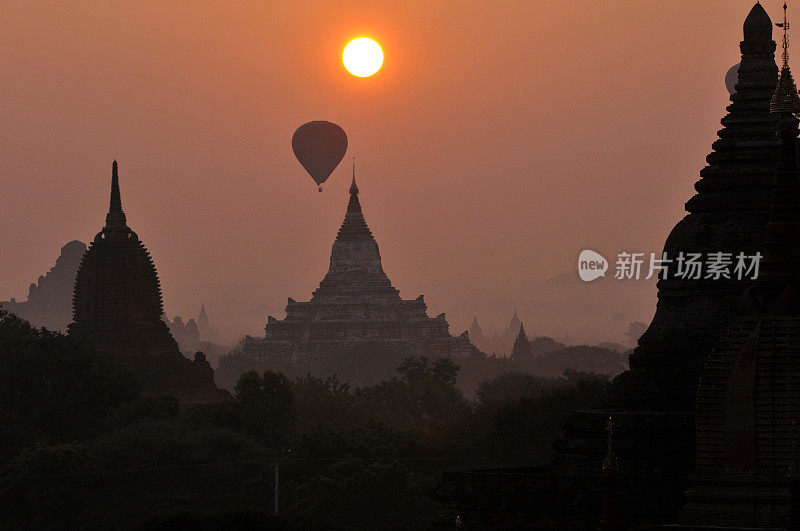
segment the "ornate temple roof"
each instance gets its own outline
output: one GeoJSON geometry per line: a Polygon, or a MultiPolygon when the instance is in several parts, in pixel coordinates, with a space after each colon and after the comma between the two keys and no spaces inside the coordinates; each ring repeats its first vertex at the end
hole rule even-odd
{"type": "Polygon", "coordinates": [[[791,464],[792,426],[800,409],[800,397],[796,385],[800,372],[800,211],[800,173],[797,150],[798,124],[794,99],[797,95],[788,65],[788,39],[784,38],[784,63],[773,101],[772,114],[779,141],[779,155],[768,222],[766,226],[761,271],[753,286],[741,297],[735,321],[707,359],[698,388],[696,413],[697,457],[691,498],[683,519],[687,523],[702,525],[745,525],[755,527],[785,527],[789,511],[788,478],[791,464]]]}
{"type": "Polygon", "coordinates": [[[78,325],[101,321],[155,320],[159,322],[163,309],[161,288],[156,269],[149,253],[134,231],[129,228],[122,207],[117,165],[115,160],[112,167],[110,203],[105,225],[95,237],[83,258],[77,274],[73,298],[73,319],[78,325]]]}
{"type": "Polygon", "coordinates": [[[379,248],[365,220],[359,198],[359,190],[354,177],[349,191],[350,196],[345,217],[333,244],[328,272],[313,295],[314,299],[322,297],[328,298],[337,296],[356,297],[362,296],[370,298],[383,297],[400,298],[383,270],[379,248]]]}
{"type": "MultiPolygon", "coordinates": [[[[738,308],[740,315],[797,315],[800,311],[800,235],[800,173],[797,149],[798,125],[797,114],[800,110],[800,100],[788,63],[788,39],[785,34],[782,72],[771,105],[771,116],[777,131],[776,135],[779,140],[779,155],[768,221],[765,232],[763,254],[759,276],[754,285],[743,295],[738,308]]],[[[783,28],[788,30],[788,21],[785,17],[783,28]]]]}
{"type": "Polygon", "coordinates": [[[788,34],[789,24],[787,12],[787,4],[784,2],[784,22],[778,26],[783,28],[783,43],[782,66],[778,83],[776,87],[770,103],[770,112],[774,121],[779,121],[785,115],[796,115],[800,110],[800,98],[789,65],[789,41],[788,34]]]}
{"type": "Polygon", "coordinates": [[[797,114],[800,110],[800,96],[798,92],[790,70],[788,66],[784,66],[781,71],[779,81],[774,94],[770,102],[770,110],[771,114],[797,114]]]}
{"type": "Polygon", "coordinates": [[[163,310],[161,287],[156,269],[149,253],[134,231],[128,227],[122,205],[117,165],[114,160],[112,171],[110,202],[105,225],[95,237],[83,257],[76,276],[73,298],[73,322],[68,326],[69,334],[87,347],[111,358],[131,372],[146,392],[176,392],[182,405],[225,401],[233,399],[228,392],[217,389],[213,379],[213,371],[202,353],[197,353],[193,362],[184,357],[162,318],[163,310]]]}

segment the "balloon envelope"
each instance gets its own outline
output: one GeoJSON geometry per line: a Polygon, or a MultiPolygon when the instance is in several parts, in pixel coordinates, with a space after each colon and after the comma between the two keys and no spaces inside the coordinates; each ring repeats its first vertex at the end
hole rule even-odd
{"type": "Polygon", "coordinates": [[[325,121],[313,121],[302,125],[295,132],[292,138],[292,147],[297,159],[318,185],[324,183],[343,158],[347,150],[348,142],[346,134],[341,127],[333,123],[325,121]]]}
{"type": "Polygon", "coordinates": [[[728,92],[732,95],[736,92],[735,87],[738,81],[738,71],[741,64],[738,63],[729,69],[725,76],[725,82],[728,92]]]}

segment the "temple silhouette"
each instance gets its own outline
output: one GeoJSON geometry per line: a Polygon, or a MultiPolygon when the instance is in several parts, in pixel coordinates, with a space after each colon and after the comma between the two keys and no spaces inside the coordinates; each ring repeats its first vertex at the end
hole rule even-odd
{"type": "Polygon", "coordinates": [[[793,528],[788,515],[800,506],[800,496],[790,500],[796,481],[790,479],[792,438],[791,427],[800,408],[797,382],[800,375],[800,285],[800,230],[796,116],[800,100],[785,58],[779,84],[772,20],[758,2],[745,19],[738,81],[720,131],[686,208],[688,214],[673,228],[663,248],[666,254],[727,252],[764,255],[762,275],[755,284],[752,279],[684,279],[677,277],[674,263],[659,277],[657,311],[630,358],[630,368],[610,383],[607,402],[594,410],[576,412],[567,420],[563,437],[556,441],[552,463],[542,468],[450,472],[434,494],[466,523],[476,525],[538,525],[555,522],[567,526],[596,526],[605,505],[618,505],[616,521],[609,522],[605,513],[600,528],[619,529],[626,525],[681,524],[680,528],[793,528]],[[613,489],[610,493],[603,462],[611,450],[615,458],[613,489]],[[607,419],[614,418],[613,448],[607,447],[607,419]],[[515,480],[499,484],[497,475],[512,474],[515,480]]]}
{"type": "Polygon", "coordinates": [[[54,266],[44,275],[40,275],[36,283],[31,283],[26,301],[17,301],[13,298],[9,301],[2,302],[3,308],[20,316],[35,326],[65,332],[72,319],[72,300],[75,277],[82,258],[87,248],[85,244],[74,239],[63,246],[54,266]]]}
{"type": "Polygon", "coordinates": [[[217,389],[213,377],[213,371],[202,353],[198,352],[193,361],[183,356],[162,317],[163,311],[161,287],[157,272],[151,256],[135,232],[129,228],[122,207],[117,165],[115,160],[112,167],[110,205],[104,227],[95,237],[81,261],[75,281],[73,303],[73,320],[67,331],[86,347],[108,357],[131,372],[139,381],[147,393],[175,392],[183,405],[223,401],[231,398],[228,392],[217,389]]]}
{"type": "Polygon", "coordinates": [[[515,308],[512,318],[506,326],[502,333],[498,334],[497,332],[490,336],[485,336],[476,315],[468,331],[469,338],[472,343],[483,352],[505,356],[510,355],[513,349],[513,346],[519,332],[521,324],[515,308]]]}
{"type": "Polygon", "coordinates": [[[427,315],[427,308],[422,295],[412,301],[402,299],[383,269],[378,245],[366,223],[359,199],[359,190],[354,175],[349,192],[350,196],[345,217],[332,247],[329,270],[308,302],[299,302],[289,297],[284,320],[268,317],[264,338],[246,337],[242,350],[243,354],[262,361],[281,361],[314,369],[320,366],[328,355],[361,346],[377,346],[381,352],[393,351],[409,355],[460,358],[469,356],[477,350],[470,342],[466,332],[458,337],[451,336],[444,313],[432,318],[427,315]]]}
{"type": "Polygon", "coordinates": [[[788,64],[788,20],[784,17],[784,51],[780,78],[770,104],[770,114],[780,142],[778,163],[768,223],[766,227],[760,276],[740,298],[733,323],[707,359],[698,388],[696,414],[697,449],[695,469],[691,477],[688,505],[681,514],[682,523],[696,525],[796,528],[800,520],[790,521],[791,505],[800,505],[800,498],[792,500],[791,483],[797,480],[798,455],[796,446],[798,413],[800,406],[800,290],[800,175],[797,146],[800,98],[788,64]]]}
{"type": "MultiPolygon", "coordinates": [[[[669,522],[684,502],[687,479],[695,463],[695,407],[698,381],[710,352],[731,324],[741,296],[752,284],[751,279],[679,279],[673,262],[658,283],[658,303],[653,320],[630,357],[630,370],[617,377],[609,388],[609,399],[604,410],[574,414],[566,425],[566,436],[557,442],[554,466],[563,474],[582,470],[590,462],[599,474],[603,452],[604,424],[609,415],[614,418],[616,454],[620,465],[621,502],[630,518],[638,514],[669,522]]],[[[760,3],[755,4],[744,21],[738,82],[720,130],[695,187],[697,194],[686,203],[688,214],[672,229],[663,248],[670,258],[682,253],[742,252],[749,255],[763,251],[778,156],[778,139],[770,117],[770,106],[778,81],[772,21],[760,3]]]]}

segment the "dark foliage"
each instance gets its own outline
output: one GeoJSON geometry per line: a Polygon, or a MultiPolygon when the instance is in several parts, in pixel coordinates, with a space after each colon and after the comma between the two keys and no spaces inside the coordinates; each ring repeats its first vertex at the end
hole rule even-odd
{"type": "Polygon", "coordinates": [[[236,384],[236,402],[193,406],[181,411],[174,395],[139,396],[136,386],[126,376],[61,335],[35,329],[11,315],[0,314],[0,342],[4,364],[0,369],[3,419],[12,421],[14,428],[3,428],[12,441],[0,469],[0,492],[4,492],[9,509],[0,516],[0,527],[106,527],[170,529],[281,529],[304,528],[393,529],[425,528],[435,518],[433,501],[427,494],[445,469],[538,464],[547,458],[561,422],[574,409],[589,407],[603,396],[606,377],[568,371],[562,378],[548,378],[508,372],[480,383],[474,403],[464,397],[457,384],[461,369],[449,359],[408,358],[398,362],[394,376],[370,385],[354,387],[333,376],[322,379],[309,374],[293,379],[273,371],[244,373],[236,384]],[[272,516],[276,466],[279,470],[281,516],[272,516]]]}
{"type": "Polygon", "coordinates": [[[114,408],[135,400],[139,393],[139,385],[131,376],[94,354],[81,349],[74,340],[60,333],[34,328],[18,317],[0,308],[0,423],[9,429],[38,431],[49,440],[63,441],[88,435],[105,422],[114,408]]]}

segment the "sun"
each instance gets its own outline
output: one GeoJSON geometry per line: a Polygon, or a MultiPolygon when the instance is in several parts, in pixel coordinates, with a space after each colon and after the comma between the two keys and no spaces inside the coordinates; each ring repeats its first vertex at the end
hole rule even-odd
{"type": "Polygon", "coordinates": [[[342,56],[343,63],[347,70],[356,77],[368,77],[373,75],[381,68],[383,61],[383,53],[381,47],[373,40],[369,38],[363,37],[352,40],[344,49],[342,56]]]}

